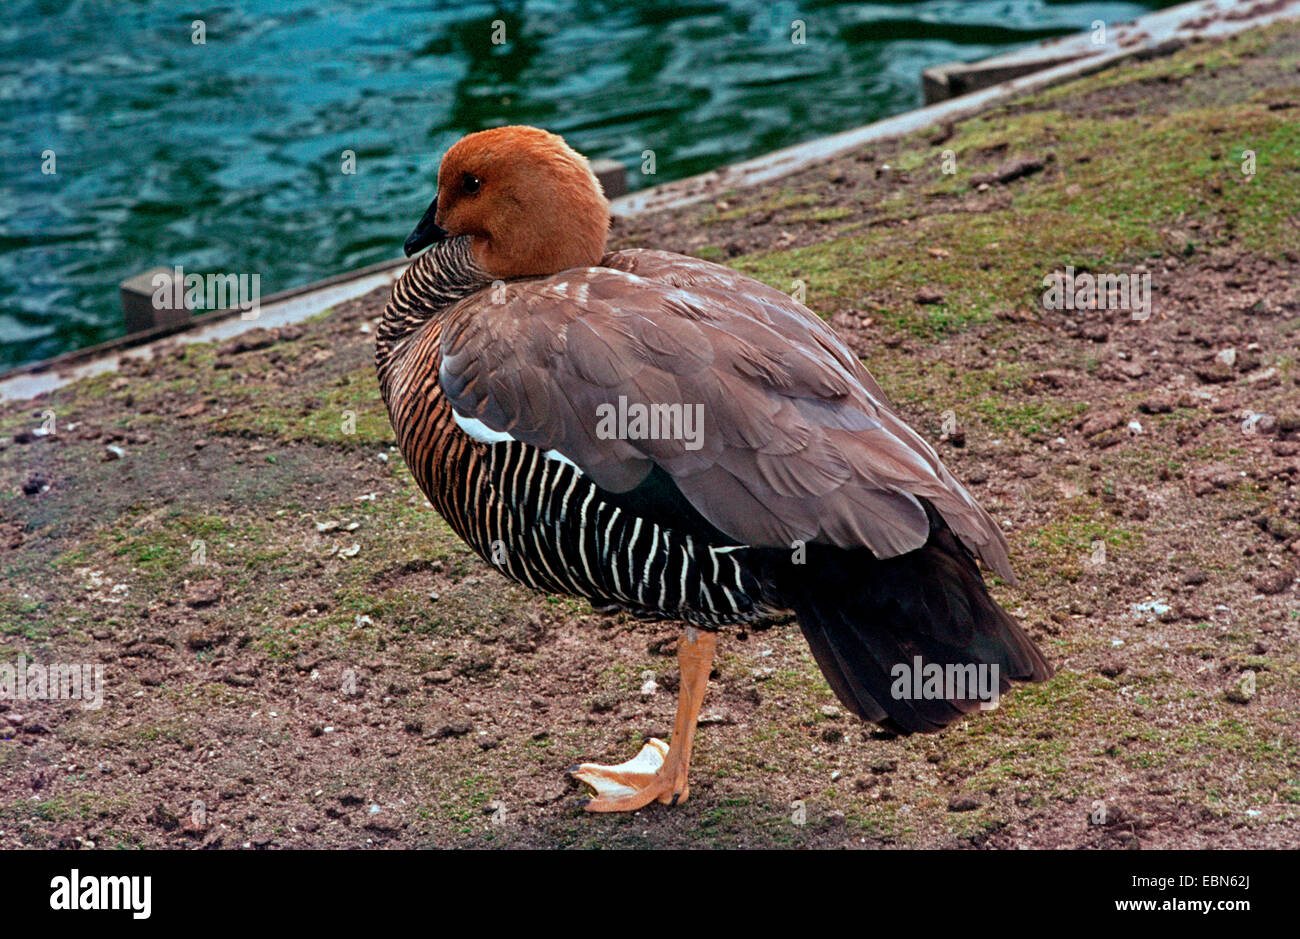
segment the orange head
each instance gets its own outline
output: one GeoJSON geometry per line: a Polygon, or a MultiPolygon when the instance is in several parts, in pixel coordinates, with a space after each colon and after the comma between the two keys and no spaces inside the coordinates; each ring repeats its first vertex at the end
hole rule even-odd
{"type": "Polygon", "coordinates": [[[473,239],[473,250],[479,266],[492,277],[504,279],[550,274],[573,267],[596,265],[604,254],[609,222],[608,202],[587,161],[557,135],[529,126],[507,126],[470,134],[449,148],[440,165],[437,197],[423,221],[407,241],[407,255],[440,238],[467,235],[473,239]]]}

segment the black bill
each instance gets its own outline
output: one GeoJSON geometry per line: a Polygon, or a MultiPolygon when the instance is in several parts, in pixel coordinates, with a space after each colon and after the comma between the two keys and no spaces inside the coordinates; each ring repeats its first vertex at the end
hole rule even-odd
{"type": "Polygon", "coordinates": [[[448,236],[448,232],[437,225],[435,220],[438,206],[438,200],[435,192],[435,197],[416,227],[406,239],[404,243],[404,253],[408,257],[433,244],[445,240],[448,236]]]}

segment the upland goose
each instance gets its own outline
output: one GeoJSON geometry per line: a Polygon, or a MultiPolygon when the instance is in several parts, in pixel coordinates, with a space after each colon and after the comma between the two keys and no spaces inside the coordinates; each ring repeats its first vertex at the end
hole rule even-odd
{"type": "Polygon", "coordinates": [[[501,574],[540,591],[586,597],[593,605],[686,624],[677,651],[682,681],[671,745],[654,738],[629,762],[616,766],[582,764],[569,771],[595,790],[588,811],[617,811],[685,800],[692,741],[720,627],[768,624],[794,614],[831,689],[852,713],[899,733],[936,731],[1007,692],[1012,681],[1044,681],[1053,671],[1019,625],[990,598],[975,559],[1013,582],[1004,535],[926,443],[900,419],[871,375],[824,321],[786,294],[726,267],[666,251],[638,249],[606,253],[609,205],[586,160],[553,133],[514,125],[471,134],[453,145],[441,162],[436,196],[404,246],[409,257],[425,248],[397,281],[377,334],[377,375],[398,443],[418,485],[457,534],[501,574]]]}

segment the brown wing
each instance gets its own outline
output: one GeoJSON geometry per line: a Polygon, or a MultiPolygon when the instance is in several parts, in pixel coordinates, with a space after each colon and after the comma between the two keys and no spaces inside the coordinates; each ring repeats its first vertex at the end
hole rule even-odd
{"type": "Polygon", "coordinates": [[[997,573],[1011,581],[1005,541],[992,520],[949,473],[928,444],[900,420],[867,370],[816,315],[786,295],[725,267],[666,252],[635,250],[608,254],[601,267],[578,269],[482,291],[446,311],[441,343],[440,383],[457,413],[524,442],[565,455],[607,491],[626,492],[642,482],[656,463],[668,473],[691,504],[720,531],[745,544],[788,548],[796,541],[869,548],[882,559],[915,550],[926,542],[930,524],[917,496],[930,500],[958,536],[997,573]],[[623,399],[627,406],[702,405],[700,439],[602,439],[600,417],[623,399]]]}

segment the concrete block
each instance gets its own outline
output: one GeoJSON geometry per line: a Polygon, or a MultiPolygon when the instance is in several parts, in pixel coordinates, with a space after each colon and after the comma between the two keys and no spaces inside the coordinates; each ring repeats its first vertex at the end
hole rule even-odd
{"type": "Polygon", "coordinates": [[[188,322],[192,315],[185,293],[183,284],[174,285],[176,270],[171,267],[159,266],[136,275],[120,283],[119,288],[121,304],[128,334],[145,331],[156,327],[178,325],[188,322]],[[154,299],[161,289],[165,289],[166,304],[155,304],[154,299]],[[174,299],[178,294],[181,298],[182,307],[175,308],[174,299]]]}
{"type": "Polygon", "coordinates": [[[1048,69],[1083,58],[1089,58],[1089,54],[1064,54],[1022,59],[1018,61],[1009,61],[978,63],[951,63],[925,69],[922,73],[922,86],[924,101],[928,105],[993,86],[1019,77],[1048,69]]]}
{"type": "Polygon", "coordinates": [[[590,165],[601,184],[607,198],[612,199],[626,194],[629,190],[627,179],[627,170],[620,162],[609,159],[597,159],[591,161],[590,165]]]}

